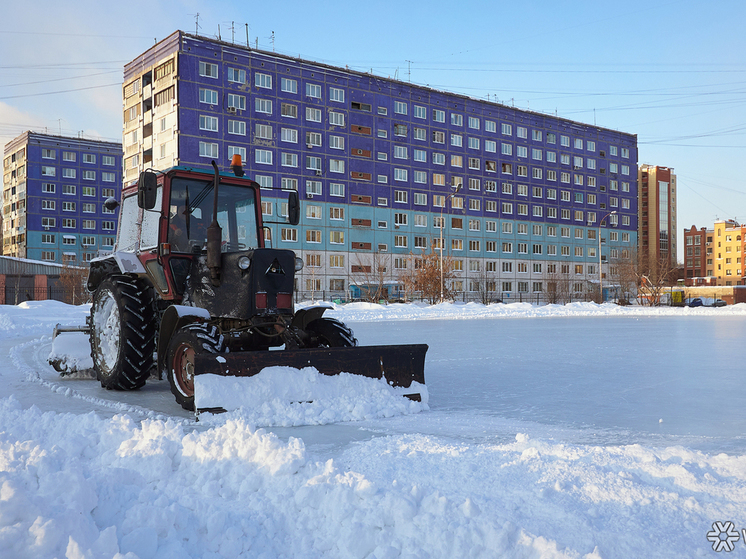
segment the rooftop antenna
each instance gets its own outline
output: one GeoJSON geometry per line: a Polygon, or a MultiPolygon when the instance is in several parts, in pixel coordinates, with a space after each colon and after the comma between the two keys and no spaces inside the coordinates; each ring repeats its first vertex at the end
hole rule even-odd
{"type": "Polygon", "coordinates": [[[273,53],[275,50],[275,32],[273,31],[271,31],[270,40],[272,47],[273,53]]]}
{"type": "Polygon", "coordinates": [[[408,60],[405,61],[408,62],[408,80],[411,84],[411,65],[412,61],[408,60]]]}
{"type": "Polygon", "coordinates": [[[218,26],[218,39],[219,41],[223,39],[221,39],[220,24],[219,23],[218,26]]]}
{"type": "Polygon", "coordinates": [[[247,48],[250,48],[249,31],[249,27],[247,22],[245,25],[246,34],[246,38],[247,48]]]}
{"type": "Polygon", "coordinates": [[[234,23],[232,20],[231,25],[231,34],[232,38],[231,40],[232,44],[235,44],[235,36],[234,23]]]}
{"type": "Polygon", "coordinates": [[[199,13],[196,13],[195,18],[195,35],[198,35],[199,29],[199,13]]]}

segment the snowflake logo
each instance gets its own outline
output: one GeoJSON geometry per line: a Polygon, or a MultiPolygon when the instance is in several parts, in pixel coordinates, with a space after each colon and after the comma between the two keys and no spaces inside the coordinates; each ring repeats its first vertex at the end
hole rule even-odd
{"type": "Polygon", "coordinates": [[[719,552],[724,550],[730,552],[734,550],[735,542],[739,540],[739,534],[732,522],[728,521],[726,522],[714,522],[712,525],[713,530],[707,533],[707,538],[712,544],[713,551],[719,552]]]}

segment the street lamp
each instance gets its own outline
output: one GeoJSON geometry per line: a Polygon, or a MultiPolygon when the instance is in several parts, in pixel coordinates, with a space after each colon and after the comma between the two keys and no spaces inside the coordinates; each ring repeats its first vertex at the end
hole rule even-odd
{"type": "Polygon", "coordinates": [[[598,240],[599,274],[600,298],[600,302],[603,303],[603,279],[602,266],[601,243],[601,228],[605,219],[610,216],[615,214],[618,212],[615,210],[608,213],[599,221],[598,232],[598,240]]]}
{"type": "Polygon", "coordinates": [[[461,190],[462,183],[459,183],[454,191],[445,198],[443,206],[441,207],[440,226],[440,302],[444,302],[444,278],[443,255],[443,230],[445,224],[443,220],[443,212],[449,199],[456,195],[461,190]]]}

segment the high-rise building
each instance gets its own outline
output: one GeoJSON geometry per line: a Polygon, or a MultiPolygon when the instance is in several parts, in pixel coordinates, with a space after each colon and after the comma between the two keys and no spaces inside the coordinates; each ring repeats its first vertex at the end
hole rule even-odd
{"type": "Polygon", "coordinates": [[[50,135],[27,131],[5,145],[3,164],[3,220],[2,225],[3,255],[70,264],[81,264],[113,249],[117,228],[118,210],[107,210],[102,203],[109,197],[120,199],[122,179],[122,144],[50,135]]]}
{"type": "Polygon", "coordinates": [[[123,90],[124,182],[131,185],[143,168],[164,169],[176,165],[208,169],[213,159],[226,171],[233,153],[242,155],[248,175],[262,186],[264,218],[277,221],[288,190],[298,190],[304,205],[299,227],[270,225],[272,245],[295,250],[305,263],[297,288],[342,297],[380,270],[394,291],[402,274],[416,265],[416,254],[442,250],[453,259],[454,288],[465,299],[476,299],[483,289],[507,301],[519,298],[541,299],[553,277],[565,277],[577,297],[597,290],[601,262],[631,254],[637,246],[637,141],[634,135],[328,65],[187,34],[179,30],[126,65],[123,90]]]}
{"type": "Polygon", "coordinates": [[[676,197],[677,193],[676,178],[672,168],[642,164],[638,169],[639,203],[639,248],[641,261],[648,264],[666,262],[667,269],[675,269],[677,262],[677,204],[676,197]]]}

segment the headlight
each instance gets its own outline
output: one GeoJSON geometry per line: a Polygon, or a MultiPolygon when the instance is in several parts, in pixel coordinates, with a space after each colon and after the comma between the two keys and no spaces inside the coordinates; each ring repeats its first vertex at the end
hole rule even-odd
{"type": "Polygon", "coordinates": [[[249,257],[245,256],[241,256],[238,260],[237,263],[238,267],[242,270],[248,270],[251,264],[251,261],[249,257]]]}
{"type": "Polygon", "coordinates": [[[296,257],[295,260],[295,271],[297,272],[303,269],[304,265],[302,259],[298,257],[296,257]]]}

